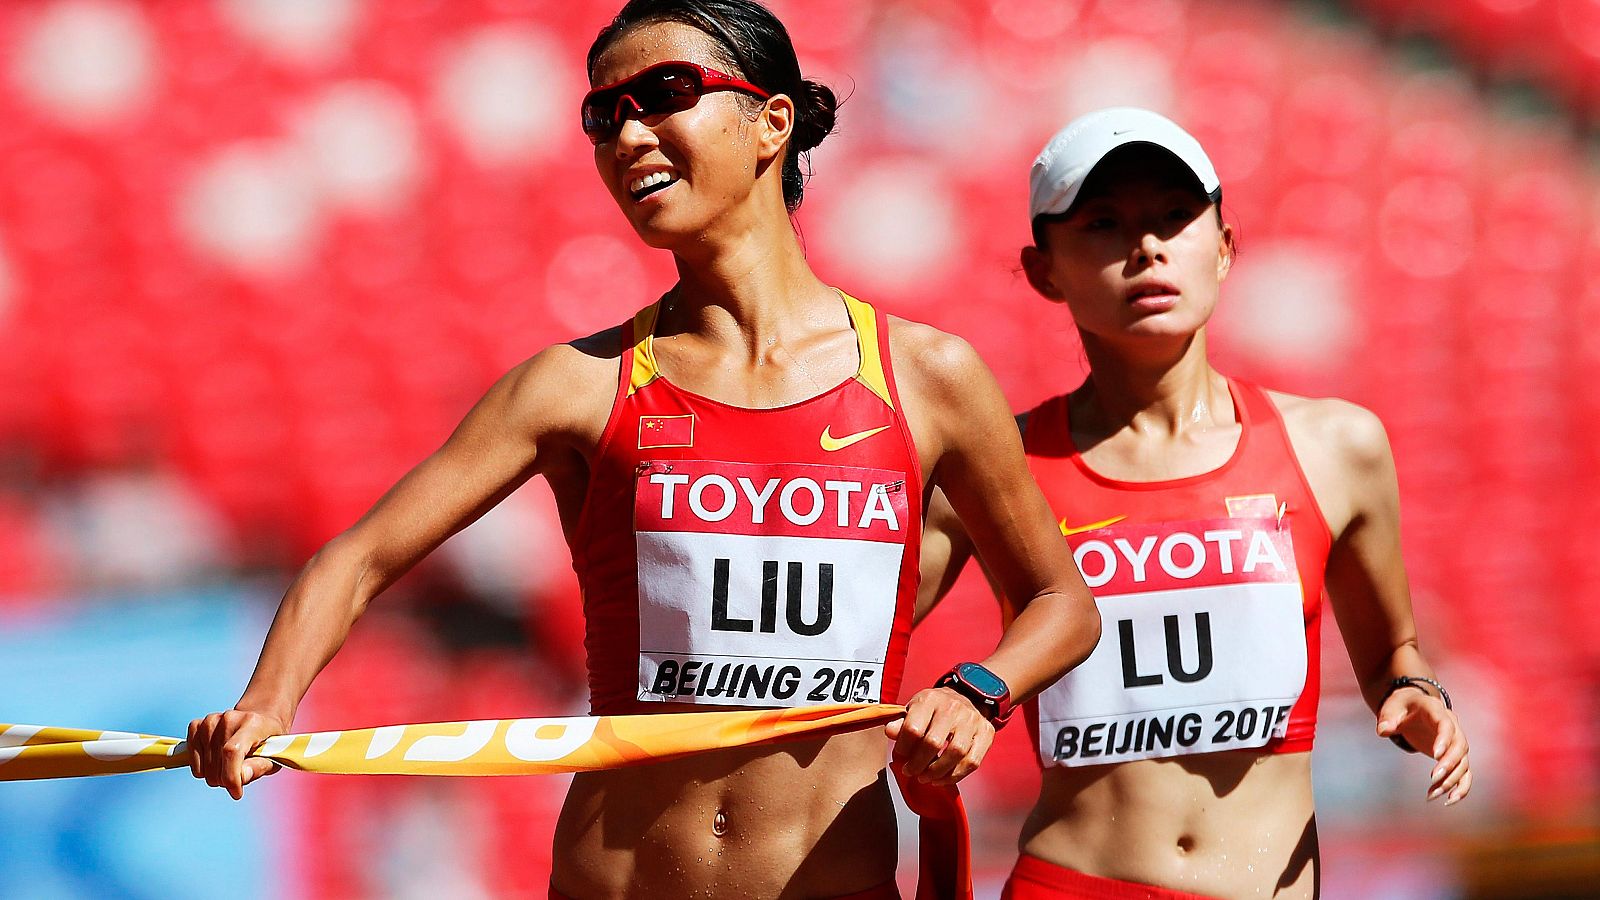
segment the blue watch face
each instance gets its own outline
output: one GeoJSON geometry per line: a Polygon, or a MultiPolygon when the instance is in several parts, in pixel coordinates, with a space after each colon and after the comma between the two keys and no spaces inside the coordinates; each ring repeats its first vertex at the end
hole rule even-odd
{"type": "Polygon", "coordinates": [[[999,677],[980,665],[973,663],[964,663],[959,666],[957,671],[962,680],[987,697],[998,700],[1008,694],[1008,687],[999,677]]]}

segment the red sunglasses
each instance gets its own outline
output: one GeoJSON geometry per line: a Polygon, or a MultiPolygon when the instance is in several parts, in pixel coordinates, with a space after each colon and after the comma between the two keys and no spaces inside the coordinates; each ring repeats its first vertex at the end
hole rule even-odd
{"type": "Polygon", "coordinates": [[[769,99],[769,93],[749,83],[697,64],[683,61],[666,61],[648,67],[628,78],[593,89],[585,95],[582,104],[582,122],[584,132],[594,144],[599,144],[614,137],[629,117],[643,118],[677,112],[692,108],[703,94],[727,90],[743,91],[762,99],[769,99]]]}

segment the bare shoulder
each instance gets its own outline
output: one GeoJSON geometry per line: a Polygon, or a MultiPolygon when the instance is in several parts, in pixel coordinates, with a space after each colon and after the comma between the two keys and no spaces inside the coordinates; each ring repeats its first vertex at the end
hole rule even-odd
{"type": "Polygon", "coordinates": [[[912,377],[933,385],[951,386],[976,376],[989,374],[987,367],[969,342],[962,338],[929,325],[888,315],[890,348],[896,363],[896,374],[901,379],[912,377]]]}
{"type": "Polygon", "coordinates": [[[527,422],[538,420],[557,431],[575,427],[582,431],[589,431],[597,417],[603,422],[616,391],[622,336],[620,326],[570,341],[551,345],[515,366],[490,391],[490,396],[500,395],[506,412],[517,420],[527,422]]]}
{"type": "MultiPolygon", "coordinates": [[[[553,382],[570,389],[581,390],[604,373],[615,374],[622,350],[619,326],[574,340],[547,346],[511,369],[502,380],[514,386],[519,394],[555,386],[553,382]]],[[[607,389],[616,387],[613,382],[607,389]]]]}
{"type": "Polygon", "coordinates": [[[624,326],[618,325],[553,346],[549,349],[565,352],[564,348],[597,362],[609,360],[614,362],[620,357],[623,351],[622,343],[624,326]]]}
{"type": "Polygon", "coordinates": [[[1268,390],[1268,395],[1283,417],[1292,442],[1303,463],[1330,466],[1349,472],[1370,472],[1392,465],[1392,454],[1384,424],[1374,412],[1358,404],[1338,398],[1314,398],[1268,390]]]}

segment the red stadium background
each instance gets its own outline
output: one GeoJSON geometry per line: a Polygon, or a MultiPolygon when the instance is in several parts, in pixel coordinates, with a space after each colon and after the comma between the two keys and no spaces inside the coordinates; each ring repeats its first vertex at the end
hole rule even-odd
{"type": "MultiPolygon", "coordinates": [[[[798,226],[822,277],[897,313],[965,335],[989,361],[1017,409],[1076,385],[1085,371],[1068,316],[1034,295],[1016,272],[1031,155],[1070,116],[1109,103],[1145,105],[1176,117],[1211,151],[1243,246],[1211,337],[1226,370],[1300,393],[1341,395],[1375,409],[1387,423],[1400,465],[1406,551],[1420,626],[1471,731],[1478,786],[1468,803],[1445,811],[1421,803],[1426,770],[1374,738],[1331,627],[1317,773],[1329,897],[1580,896],[1594,884],[1600,653],[1600,389],[1600,176],[1590,124],[1600,110],[1600,3],[1593,0],[1368,0],[1351,4],[1216,0],[790,0],[771,4],[790,27],[805,71],[845,97],[838,132],[818,149],[798,226]]],[[[544,345],[611,326],[670,286],[671,260],[638,244],[600,185],[576,118],[586,46],[618,3],[520,0],[14,0],[0,13],[0,629],[136,592],[155,596],[239,584],[268,609],[300,563],[437,444],[496,376],[544,345]]],[[[532,485],[451,542],[381,601],[312,692],[297,728],[583,711],[579,600],[547,492],[532,485]]],[[[395,896],[400,883],[466,896],[539,896],[548,873],[550,824],[564,785],[557,779],[339,779],[287,774],[277,848],[293,896],[395,896]]],[[[1037,777],[1020,728],[969,786],[985,892],[996,888],[1037,777]]],[[[997,632],[994,604],[972,576],[915,637],[911,685],[987,648],[997,632]]],[[[243,684],[216,685],[223,706],[243,684]]]]}

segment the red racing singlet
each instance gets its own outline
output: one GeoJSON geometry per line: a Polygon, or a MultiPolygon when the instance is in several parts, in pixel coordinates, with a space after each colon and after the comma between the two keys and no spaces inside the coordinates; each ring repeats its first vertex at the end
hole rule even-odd
{"type": "Polygon", "coordinates": [[[898,695],[919,576],[922,492],[920,465],[892,375],[886,319],[868,304],[844,295],[860,356],[856,376],[809,400],[766,410],[731,406],[678,388],[660,374],[651,346],[659,305],[646,306],[625,328],[617,395],[597,453],[572,549],[583,597],[591,710],[596,715],[660,711],[663,702],[785,708],[848,702],[893,702],[898,695]]]}
{"type": "Polygon", "coordinates": [[[1028,705],[1029,722],[1044,766],[1081,766],[1248,748],[1283,754],[1312,749],[1319,688],[1320,625],[1324,572],[1331,536],[1293,451],[1282,419],[1268,395],[1256,385],[1228,381],[1241,431],[1233,456],[1217,469],[1195,476],[1156,482],[1123,482],[1090,470],[1072,442],[1066,395],[1047,400],[1028,415],[1024,437],[1026,455],[1102,614],[1102,638],[1090,658],[1028,705]]]}

